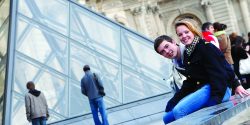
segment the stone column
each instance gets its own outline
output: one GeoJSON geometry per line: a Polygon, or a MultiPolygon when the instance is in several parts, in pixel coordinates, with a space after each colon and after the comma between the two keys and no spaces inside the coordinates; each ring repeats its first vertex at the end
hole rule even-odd
{"type": "Polygon", "coordinates": [[[166,34],[165,28],[162,20],[162,16],[159,12],[159,10],[158,6],[155,6],[154,9],[154,17],[157,28],[157,35],[156,33],[157,36],[161,35],[166,34]]]}
{"type": "Polygon", "coordinates": [[[213,13],[211,6],[212,2],[209,0],[201,0],[201,5],[204,6],[204,7],[208,21],[213,23],[215,21],[213,13]]]}
{"type": "Polygon", "coordinates": [[[247,0],[239,0],[241,10],[243,18],[247,32],[250,32],[250,27],[249,12],[247,0]]]}
{"type": "Polygon", "coordinates": [[[235,12],[234,4],[234,0],[231,1],[229,1],[229,9],[230,7],[229,11],[230,15],[230,20],[232,27],[232,32],[235,32],[239,34],[240,33],[242,32],[239,30],[238,20],[236,19],[238,19],[235,12]]]}
{"type": "Polygon", "coordinates": [[[149,35],[149,31],[148,33],[145,17],[146,11],[145,6],[140,6],[142,7],[137,7],[132,10],[132,13],[134,17],[137,31],[146,35],[149,35]]]}
{"type": "Polygon", "coordinates": [[[134,18],[137,31],[138,31],[142,33],[148,37],[154,38],[160,35],[165,34],[165,31],[163,23],[160,17],[161,17],[158,11],[159,9],[157,5],[155,4],[151,4],[147,3],[149,4],[145,4],[142,6],[130,9],[134,18]]]}
{"type": "Polygon", "coordinates": [[[156,38],[154,37],[158,36],[159,32],[159,27],[157,22],[159,17],[157,17],[158,13],[157,15],[158,9],[156,5],[148,4],[146,6],[146,13],[147,11],[145,19],[146,21],[147,27],[146,27],[149,32],[149,36],[152,38],[156,38]]]}

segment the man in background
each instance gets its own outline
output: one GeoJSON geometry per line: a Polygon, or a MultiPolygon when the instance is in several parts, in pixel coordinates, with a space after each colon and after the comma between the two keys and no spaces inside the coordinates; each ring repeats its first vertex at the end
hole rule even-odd
{"type": "Polygon", "coordinates": [[[43,93],[42,92],[35,89],[35,84],[31,81],[29,81],[26,85],[26,86],[29,91],[25,96],[25,102],[26,112],[27,120],[30,122],[32,122],[32,125],[46,125],[46,120],[48,119],[49,115],[47,102],[45,97],[43,93]]]}
{"type": "Polygon", "coordinates": [[[105,108],[105,106],[103,100],[103,96],[105,95],[103,86],[102,82],[96,74],[91,72],[90,69],[89,65],[85,65],[83,68],[83,70],[85,74],[81,80],[81,88],[82,94],[83,94],[88,97],[90,105],[90,106],[92,113],[95,125],[109,125],[107,118],[107,114],[105,108]],[[98,109],[100,113],[102,118],[102,123],[100,120],[98,116],[98,109]]]}

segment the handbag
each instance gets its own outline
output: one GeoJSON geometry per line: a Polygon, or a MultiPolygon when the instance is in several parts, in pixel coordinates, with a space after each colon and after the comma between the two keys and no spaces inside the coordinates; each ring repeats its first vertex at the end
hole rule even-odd
{"type": "Polygon", "coordinates": [[[243,75],[250,74],[250,56],[247,52],[247,56],[249,56],[245,59],[241,59],[239,62],[239,71],[241,75],[243,75]]]}
{"type": "Polygon", "coordinates": [[[99,94],[102,96],[105,96],[104,87],[101,85],[100,84],[98,79],[95,73],[93,73],[96,86],[97,86],[99,94]]]}

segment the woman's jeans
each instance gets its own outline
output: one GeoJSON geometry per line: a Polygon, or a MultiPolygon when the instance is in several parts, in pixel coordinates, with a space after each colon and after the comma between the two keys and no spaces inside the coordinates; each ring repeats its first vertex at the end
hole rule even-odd
{"type": "Polygon", "coordinates": [[[46,125],[46,117],[38,117],[40,118],[36,118],[32,119],[32,125],[46,125]]]}
{"type": "MultiPolygon", "coordinates": [[[[177,119],[181,118],[198,110],[202,108],[207,106],[211,106],[216,104],[214,101],[210,100],[210,85],[208,84],[198,90],[193,93],[192,93],[185,97],[174,107],[172,111],[166,112],[163,117],[163,120],[165,124],[167,124],[177,119]]],[[[226,91],[226,92],[222,101],[223,102],[227,101],[230,99],[231,95],[231,91],[228,87],[226,91]]]]}
{"type": "Polygon", "coordinates": [[[103,98],[102,97],[98,98],[89,100],[92,113],[95,124],[96,125],[109,125],[107,118],[107,114],[105,108],[104,101],[103,103],[103,98]],[[100,120],[98,116],[98,109],[100,113],[102,118],[102,123],[100,120]]]}

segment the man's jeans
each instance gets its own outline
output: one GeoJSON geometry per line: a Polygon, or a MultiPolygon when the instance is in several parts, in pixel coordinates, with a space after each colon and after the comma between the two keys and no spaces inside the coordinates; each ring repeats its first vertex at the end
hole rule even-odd
{"type": "MultiPolygon", "coordinates": [[[[200,109],[207,106],[211,106],[216,104],[216,103],[210,100],[210,85],[207,84],[198,90],[193,93],[192,93],[185,97],[174,107],[172,111],[166,112],[163,117],[163,120],[165,124],[167,124],[175,120],[183,117],[200,109]]],[[[228,101],[231,95],[231,91],[228,87],[226,91],[226,92],[222,101],[223,102],[228,101]]]]}
{"type": "Polygon", "coordinates": [[[96,125],[109,125],[107,118],[107,114],[105,108],[104,101],[103,103],[103,99],[101,96],[100,98],[94,99],[89,100],[92,113],[95,124],[96,125]],[[98,116],[98,109],[100,113],[102,118],[102,124],[98,116]]]}
{"type": "Polygon", "coordinates": [[[36,118],[32,119],[32,125],[46,125],[46,117],[38,117],[40,118],[36,118]]]}

